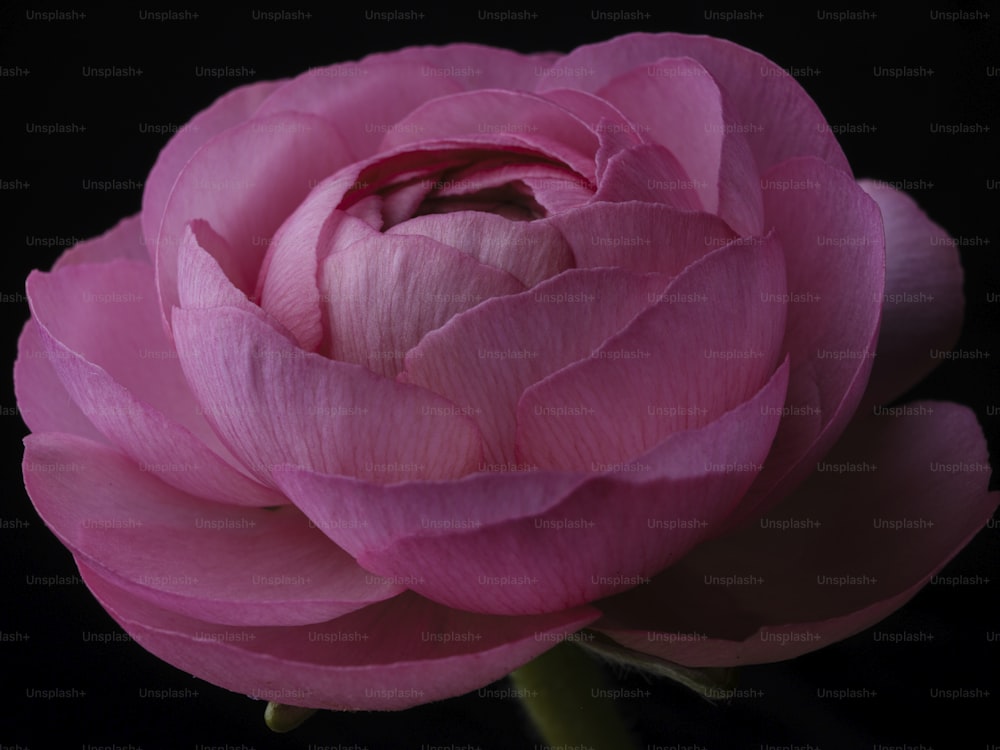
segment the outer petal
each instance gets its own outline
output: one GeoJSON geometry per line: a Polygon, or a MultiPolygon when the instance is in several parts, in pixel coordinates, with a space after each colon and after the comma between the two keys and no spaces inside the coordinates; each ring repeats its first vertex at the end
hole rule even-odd
{"type": "Polygon", "coordinates": [[[962,321],[964,302],[962,291],[963,274],[957,249],[945,230],[931,221],[909,196],[881,182],[859,181],[860,186],[879,204],[885,226],[886,246],[886,279],[878,351],[864,400],[865,407],[888,402],[914,385],[941,362],[940,353],[951,349],[958,339],[962,321]]]}
{"type": "Polygon", "coordinates": [[[766,455],[778,421],[788,377],[784,365],[761,391],[743,405],[701,429],[674,434],[629,465],[604,467],[599,477],[542,471],[474,475],[452,483],[408,483],[380,486],[295,469],[275,474],[282,488],[315,524],[355,556],[365,568],[393,578],[421,571],[420,581],[407,581],[410,588],[438,602],[472,611],[515,614],[555,611],[638,585],[692,548],[738,502],[766,455]]]}
{"type": "Polygon", "coordinates": [[[164,210],[157,241],[157,282],[165,321],[169,321],[170,308],[178,304],[177,279],[177,255],[186,225],[194,219],[205,219],[226,242],[221,248],[228,248],[230,254],[216,259],[234,284],[248,295],[254,292],[261,263],[272,235],[306,196],[314,184],[344,164],[349,157],[340,135],[333,126],[318,117],[297,113],[287,113],[251,121],[225,131],[203,145],[187,163],[175,182],[164,210]]]}
{"type": "Polygon", "coordinates": [[[100,441],[106,440],[70,397],[52,364],[53,356],[59,356],[58,352],[50,353],[36,321],[28,319],[18,340],[18,353],[14,370],[14,385],[18,409],[23,420],[32,432],[67,432],[100,441]]]}
{"type": "Polygon", "coordinates": [[[703,426],[752,397],[768,381],[777,365],[785,326],[785,308],[760,300],[785,296],[785,268],[780,246],[772,237],[738,240],[695,263],[670,284],[656,302],[588,357],[552,374],[524,391],[517,408],[517,460],[551,469],[595,470],[598,465],[626,462],[652,448],[674,432],[703,426]]]}
{"type": "Polygon", "coordinates": [[[297,625],[325,621],[395,595],[404,589],[367,574],[292,507],[268,510],[209,504],[166,485],[114,450],[75,436],[51,434],[28,436],[24,461],[25,483],[34,505],[48,526],[77,557],[100,569],[103,575],[144,600],[182,614],[228,625],[297,625]]]}
{"type": "Polygon", "coordinates": [[[813,464],[830,448],[854,414],[871,370],[878,330],[885,269],[884,240],[879,208],[850,177],[817,159],[791,159],[762,176],[766,214],[785,251],[788,274],[788,297],[762,301],[788,306],[788,325],[784,345],[793,362],[789,398],[771,457],[745,501],[732,520],[734,526],[765,511],[781,499],[809,474],[813,464]]]}
{"type": "Polygon", "coordinates": [[[590,70],[590,75],[567,77],[548,75],[542,77],[538,90],[569,86],[595,92],[616,77],[635,68],[652,64],[664,57],[691,57],[706,68],[729,96],[742,124],[755,123],[764,127],[746,131],[746,136],[761,172],[787,159],[798,156],[815,156],[850,175],[850,167],[837,141],[816,104],[790,74],[760,54],[728,41],[711,37],[669,33],[663,34],[636,33],[621,36],[605,42],[580,47],[553,63],[552,71],[590,70]]]}
{"type": "Polygon", "coordinates": [[[156,244],[162,217],[175,181],[184,166],[200,147],[216,135],[249,119],[262,101],[283,83],[267,81],[253,83],[233,89],[221,97],[177,131],[160,153],[146,181],[142,206],[142,232],[150,258],[155,258],[156,244]]]}
{"type": "Polygon", "coordinates": [[[82,263],[101,263],[120,258],[149,262],[149,257],[147,253],[138,215],[121,220],[112,228],[100,236],[81,242],[69,249],[59,257],[53,266],[53,270],[82,263]]]}
{"type": "Polygon", "coordinates": [[[445,77],[467,89],[498,88],[517,90],[533,90],[538,77],[559,55],[555,53],[536,53],[524,54],[501,48],[467,43],[455,43],[442,46],[416,46],[386,53],[377,53],[365,58],[365,62],[375,63],[384,60],[396,63],[405,62],[411,65],[432,66],[431,70],[421,69],[421,74],[427,77],[445,77]]]}
{"type": "Polygon", "coordinates": [[[777,661],[811,651],[864,630],[904,604],[986,524],[1000,501],[1000,493],[987,493],[989,467],[985,441],[971,411],[950,403],[919,403],[906,416],[870,418],[854,424],[812,477],[777,509],[752,526],[699,547],[681,563],[657,577],[651,586],[597,603],[606,614],[596,628],[630,648],[691,666],[719,666],[777,661]]]}
{"type": "Polygon", "coordinates": [[[325,472],[370,478],[380,482],[461,476],[474,468],[481,458],[481,443],[475,423],[455,411],[452,403],[420,388],[382,378],[364,368],[305,352],[261,318],[236,308],[219,307],[207,310],[174,310],[174,329],[181,364],[208,418],[231,449],[262,480],[269,483],[271,471],[277,464],[293,464],[325,472]]]}
{"type": "Polygon", "coordinates": [[[291,627],[232,628],[215,625],[157,608],[116,586],[84,563],[79,563],[84,582],[117,622],[145,648],[175,666],[225,688],[255,697],[288,704],[335,710],[399,710],[428,702],[460,695],[503,677],[597,617],[590,607],[534,617],[501,618],[466,613],[441,607],[410,593],[318,625],[291,627]]]}
{"type": "Polygon", "coordinates": [[[287,503],[286,499],[257,483],[226,462],[227,452],[209,426],[182,373],[173,347],[167,342],[158,318],[152,266],[145,262],[118,260],[103,264],[74,265],[49,274],[32,273],[28,281],[29,299],[49,358],[59,378],[79,408],[105,436],[139,464],[172,485],[199,496],[226,503],[267,506],[287,503]]]}

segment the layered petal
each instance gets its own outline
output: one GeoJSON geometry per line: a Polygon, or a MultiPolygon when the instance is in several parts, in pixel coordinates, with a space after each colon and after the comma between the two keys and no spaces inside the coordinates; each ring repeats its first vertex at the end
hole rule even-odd
{"type": "Polygon", "coordinates": [[[84,582],[113,618],[144,648],[177,667],[219,686],[257,698],[329,710],[400,710],[428,702],[461,695],[505,676],[594,619],[598,614],[588,607],[541,616],[499,618],[448,609],[408,593],[322,624],[293,627],[224,627],[168,611],[135,597],[83,562],[78,562],[84,582]]]}
{"type": "Polygon", "coordinates": [[[616,202],[638,201],[663,204],[683,211],[702,211],[703,207],[698,192],[703,186],[700,181],[691,179],[673,153],[659,144],[644,144],[619,151],[609,159],[593,200],[616,202]]]}
{"type": "Polygon", "coordinates": [[[512,221],[502,216],[480,211],[461,211],[447,214],[434,214],[416,217],[392,228],[386,234],[420,235],[465,252],[482,263],[505,271],[529,288],[574,265],[573,253],[561,233],[554,227],[543,222],[528,222],[512,221]]]}
{"type": "Polygon", "coordinates": [[[860,185],[879,205],[885,227],[886,247],[886,276],[877,354],[864,400],[864,409],[890,401],[917,383],[941,362],[942,353],[950,350],[958,340],[962,322],[964,302],[962,291],[963,274],[956,245],[945,230],[930,220],[912,198],[884,183],[861,180],[860,185]]]}
{"type": "Polygon", "coordinates": [[[366,568],[393,579],[420,571],[420,580],[406,580],[410,588],[442,604],[468,610],[505,615],[555,611],[640,584],[694,546],[736,504],[764,460],[776,427],[788,377],[784,365],[755,397],[705,427],[675,434],[630,464],[596,467],[597,476],[534,470],[479,473],[451,483],[405,483],[383,486],[293,469],[275,473],[280,486],[317,526],[351,553],[366,568]]]}
{"type": "Polygon", "coordinates": [[[159,155],[145,183],[142,201],[141,230],[150,259],[155,259],[161,221],[175,181],[189,159],[206,143],[217,135],[250,119],[256,109],[267,96],[281,86],[282,81],[263,81],[238,87],[226,93],[176,131],[159,155]]]}
{"type": "Polygon", "coordinates": [[[122,588],[151,603],[188,616],[227,625],[299,625],[325,621],[398,594],[405,588],[370,576],[294,508],[262,509],[209,504],[167,485],[117,451],[76,436],[52,433],[27,437],[24,461],[26,486],[36,508],[48,526],[73,553],[122,588]]]}
{"type": "Polygon", "coordinates": [[[596,134],[577,116],[550,100],[525,92],[493,89],[460,93],[427,102],[406,115],[387,132],[381,144],[381,150],[389,150],[430,140],[501,135],[515,138],[556,161],[568,165],[585,178],[593,180],[595,172],[595,157],[599,144],[596,134]]]}
{"type": "Polygon", "coordinates": [[[33,273],[28,280],[29,299],[49,361],[66,391],[80,410],[104,436],[142,466],[172,485],[201,497],[233,504],[267,506],[287,503],[285,499],[246,476],[227,460],[228,452],[211,429],[180,368],[175,350],[167,341],[160,325],[151,264],[121,259],[102,264],[71,265],[49,274],[33,273]]]}
{"type": "Polygon", "coordinates": [[[557,228],[572,250],[576,265],[583,268],[614,266],[641,273],[653,272],[676,276],[698,259],[736,239],[736,233],[718,217],[704,212],[684,211],[661,204],[631,201],[618,203],[594,202],[552,217],[546,221],[557,228]]]}
{"type": "Polygon", "coordinates": [[[360,220],[334,208],[343,196],[343,184],[336,180],[326,180],[316,188],[285,222],[272,239],[262,265],[255,295],[262,307],[289,330],[304,349],[312,351],[319,347],[324,334],[319,279],[320,264],[327,254],[343,244],[346,237],[353,241],[369,234],[375,234],[376,230],[360,220]]]}
{"type": "Polygon", "coordinates": [[[81,242],[70,248],[59,257],[53,266],[53,270],[82,263],[103,263],[120,258],[132,260],[149,262],[139,216],[133,216],[121,220],[116,225],[100,236],[81,242]]]}
{"type": "Polygon", "coordinates": [[[590,45],[581,46],[553,63],[551,71],[586,71],[587,75],[565,76],[543,75],[537,91],[558,87],[571,87],[596,92],[617,77],[641,66],[653,67],[661,58],[692,58],[706,69],[730,98],[737,122],[746,126],[746,137],[760,171],[764,171],[792,157],[813,156],[850,175],[850,167],[836,138],[816,104],[789,73],[762,55],[729,41],[716,38],[672,33],[658,34],[634,33],[590,45]],[[749,128],[755,122],[759,127],[749,128]]]}
{"type": "Polygon", "coordinates": [[[321,280],[330,345],[329,354],[335,360],[363,365],[384,376],[393,377],[402,369],[403,359],[425,334],[443,325],[455,315],[490,298],[524,291],[524,285],[507,272],[479,262],[470,255],[425,237],[401,235],[384,236],[361,240],[348,248],[331,254],[324,263],[321,280]]]}
{"type": "Polygon", "coordinates": [[[989,466],[985,443],[972,411],[954,404],[925,402],[909,405],[906,415],[863,419],[853,425],[806,483],[777,508],[754,525],[701,546],[646,587],[596,603],[606,615],[595,627],[624,646],[689,666],[724,666],[784,660],[820,648],[867,628],[903,605],[923,586],[987,523],[1000,500],[1000,493],[988,492],[989,466]]]}
{"type": "Polygon", "coordinates": [[[475,423],[455,411],[452,403],[421,388],[385,379],[358,365],[334,361],[303,350],[260,317],[229,306],[210,309],[174,309],[173,323],[180,363],[206,415],[230,449],[258,478],[268,483],[275,465],[290,464],[328,473],[352,475],[382,482],[462,476],[481,460],[481,443],[475,423]]]}
{"type": "Polygon", "coordinates": [[[177,256],[185,228],[191,220],[206,220],[226,242],[218,247],[229,253],[215,259],[237,287],[248,295],[254,292],[261,263],[273,234],[308,194],[314,185],[348,162],[349,154],[338,131],[320,117],[298,113],[286,113],[256,119],[225,131],[204,144],[188,161],[176,179],[164,210],[156,245],[157,282],[164,318],[169,323],[171,308],[178,304],[177,256]]]}
{"type": "Polygon", "coordinates": [[[516,406],[526,388],[561,368],[589,355],[643,310],[655,303],[668,281],[660,275],[638,275],[611,268],[582,271],[572,269],[521,294],[489,300],[449,321],[446,325],[424,337],[407,356],[402,379],[441,394],[477,421],[483,437],[486,462],[497,464],[515,462],[516,406]],[[575,335],[553,335],[571,330],[575,335]]]}
{"type": "Polygon", "coordinates": [[[649,139],[664,146],[674,154],[692,180],[704,208],[726,220],[740,235],[757,235],[763,231],[763,207],[756,163],[744,136],[745,132],[764,128],[761,123],[739,123],[729,101],[703,66],[689,58],[671,58],[631,70],[602,87],[599,94],[619,107],[649,139]]]}
{"type": "Polygon", "coordinates": [[[884,237],[880,209],[848,175],[813,158],[790,160],[762,175],[766,215],[785,251],[789,295],[761,302],[786,306],[788,325],[783,346],[793,361],[787,408],[767,465],[733,519],[734,526],[772,507],[810,473],[814,464],[833,444],[855,412],[871,370],[879,324],[885,271],[884,237]]]}
{"type": "Polygon", "coordinates": [[[769,379],[777,366],[785,327],[785,311],[782,305],[761,302],[785,297],[785,267],[780,245],[771,237],[740,239],[706,256],[683,272],[647,310],[582,360],[551,375],[527,389],[517,405],[517,460],[546,468],[590,470],[596,465],[626,462],[654,447],[673,432],[701,427],[752,397],[769,379]]]}
{"type": "Polygon", "coordinates": [[[32,432],[62,432],[74,434],[100,441],[105,439],[78,406],[64,387],[52,363],[53,356],[60,356],[49,352],[37,323],[30,318],[25,324],[18,341],[18,353],[14,368],[14,387],[19,412],[22,419],[32,432]]]}

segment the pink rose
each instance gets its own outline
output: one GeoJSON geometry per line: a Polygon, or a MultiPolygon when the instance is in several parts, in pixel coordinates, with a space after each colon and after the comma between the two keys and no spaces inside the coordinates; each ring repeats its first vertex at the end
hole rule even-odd
{"type": "Polygon", "coordinates": [[[21,337],[16,376],[19,407],[33,434],[26,440],[25,483],[39,514],[74,554],[85,582],[111,615],[150,652],[210,682],[264,699],[321,708],[398,709],[468,692],[499,678],[586,626],[605,635],[619,659],[697,666],[739,665],[786,659],[856,633],[902,605],[986,523],[998,501],[987,489],[986,444],[969,409],[937,401],[880,409],[923,377],[954,342],[962,316],[961,269],[944,233],[908,197],[881,183],[857,183],[829,125],[794,79],[756,53],[717,39],[665,34],[622,37],[556,57],[466,45],[407,49],[234,90],[193,119],[163,150],[147,181],[141,214],[66,252],[52,270],[27,280],[32,316],[21,337]],[[885,531],[927,523],[921,537],[885,531]]]}

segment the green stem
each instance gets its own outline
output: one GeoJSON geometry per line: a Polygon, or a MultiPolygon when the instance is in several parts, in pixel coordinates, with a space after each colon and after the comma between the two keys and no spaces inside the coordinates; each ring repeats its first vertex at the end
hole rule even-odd
{"type": "Polygon", "coordinates": [[[604,673],[598,663],[580,648],[570,643],[563,642],[512,673],[511,678],[522,702],[544,740],[552,746],[584,747],[593,750],[633,750],[636,746],[605,687],[604,673]]]}
{"type": "Polygon", "coordinates": [[[269,702],[265,710],[265,724],[273,731],[277,733],[285,733],[291,731],[299,726],[315,713],[318,709],[313,709],[287,705],[274,702],[269,702]]]}

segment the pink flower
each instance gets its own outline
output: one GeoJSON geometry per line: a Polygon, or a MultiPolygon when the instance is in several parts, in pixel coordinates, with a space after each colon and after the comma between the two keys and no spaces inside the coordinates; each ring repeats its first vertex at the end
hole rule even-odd
{"type": "Polygon", "coordinates": [[[923,377],[954,342],[962,316],[961,273],[954,248],[908,197],[881,183],[857,183],[825,119],[792,77],[759,55],[722,40],[669,34],[625,36],[557,58],[467,45],[408,49],[234,90],[193,119],[163,150],[147,181],[142,213],[65,253],[52,271],[28,278],[32,317],[22,333],[16,376],[19,406],[29,427],[24,480],[39,514],[74,554],[86,583],[112,616],[150,652],[217,685],[283,703],[325,708],[396,709],[464,693],[495,680],[585,627],[640,655],[692,666],[736,665],[786,659],[856,633],[902,605],[986,523],[994,508],[983,436],[968,409],[944,402],[881,408],[923,377]]]}

